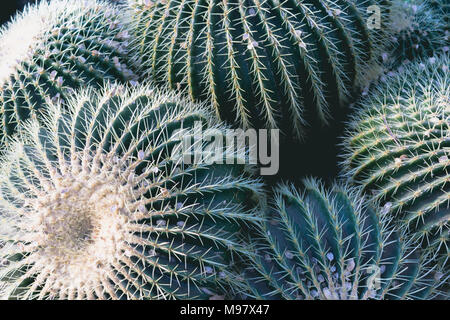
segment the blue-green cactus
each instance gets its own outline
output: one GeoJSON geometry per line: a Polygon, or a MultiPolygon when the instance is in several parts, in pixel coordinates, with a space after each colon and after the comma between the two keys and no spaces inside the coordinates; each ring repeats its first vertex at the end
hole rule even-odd
{"type": "Polygon", "coordinates": [[[68,93],[74,89],[88,85],[97,86],[108,80],[134,81],[135,77],[129,66],[127,55],[128,34],[123,28],[118,18],[119,10],[105,1],[99,0],[88,1],[76,0],[55,0],[50,2],[44,1],[37,5],[29,6],[9,23],[0,29],[0,146],[5,143],[7,137],[14,134],[18,125],[30,118],[40,119],[46,101],[50,100],[64,102],[68,93]]]}
{"type": "Polygon", "coordinates": [[[129,12],[127,20],[131,21],[132,51],[144,78],[151,79],[157,84],[185,91],[194,100],[210,101],[220,118],[244,127],[280,128],[286,134],[303,135],[305,127],[312,122],[327,123],[348,97],[360,87],[364,87],[378,69],[376,61],[383,47],[388,41],[388,1],[336,1],[322,0],[318,1],[236,0],[216,1],[179,0],[147,1],[128,0],[129,12]]]}
{"type": "Polygon", "coordinates": [[[448,260],[450,249],[449,238],[450,222],[450,175],[448,170],[450,163],[449,129],[450,111],[449,98],[450,94],[449,77],[449,55],[445,54],[440,57],[432,57],[409,66],[401,73],[375,88],[370,95],[359,103],[361,110],[354,116],[344,142],[343,174],[360,186],[376,200],[380,202],[391,215],[395,216],[397,223],[410,231],[410,236],[414,237],[429,249],[433,248],[443,253],[444,262],[448,260]]]}
{"type": "Polygon", "coordinates": [[[450,278],[433,262],[431,254],[423,253],[390,226],[390,217],[364,204],[366,200],[358,188],[335,184],[328,191],[317,180],[304,180],[304,191],[300,191],[291,185],[282,185],[276,188],[273,209],[266,214],[267,221],[253,240],[258,253],[257,258],[252,260],[243,281],[249,289],[249,297],[261,299],[329,299],[333,300],[368,299],[430,299],[436,297],[445,297],[440,287],[450,278]]]}
{"type": "Polygon", "coordinates": [[[391,26],[393,31],[392,47],[389,53],[384,53],[383,57],[389,68],[394,69],[401,65],[402,63],[412,61],[418,58],[422,58],[448,51],[449,39],[449,9],[450,5],[444,0],[394,0],[391,8],[393,17],[391,26]]]}
{"type": "Polygon", "coordinates": [[[215,164],[185,164],[175,153],[181,142],[175,132],[194,128],[194,123],[201,123],[201,128],[223,131],[224,127],[216,123],[206,107],[193,104],[178,95],[143,87],[122,92],[121,87],[109,86],[99,94],[90,89],[77,94],[68,100],[68,112],[62,114],[57,105],[49,105],[44,127],[32,121],[21,130],[0,162],[0,241],[4,242],[0,250],[0,297],[14,299],[201,299],[231,297],[237,280],[230,271],[239,257],[251,254],[241,241],[243,230],[259,220],[255,212],[262,203],[262,184],[249,176],[250,168],[239,161],[246,155],[240,150],[226,153],[226,158],[234,160],[235,165],[215,164]]]}

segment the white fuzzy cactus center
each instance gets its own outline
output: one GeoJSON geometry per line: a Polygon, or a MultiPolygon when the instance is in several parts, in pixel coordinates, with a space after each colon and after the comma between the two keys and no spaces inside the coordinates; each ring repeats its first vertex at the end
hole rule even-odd
{"type": "Polygon", "coordinates": [[[53,184],[47,187],[42,196],[32,200],[30,212],[34,221],[33,232],[30,239],[36,248],[36,257],[41,265],[51,265],[55,273],[71,282],[91,280],[96,277],[102,277],[102,267],[106,264],[114,264],[123,254],[122,244],[126,241],[127,229],[130,213],[126,203],[132,188],[116,177],[119,169],[115,166],[102,165],[101,173],[91,168],[77,172],[69,172],[62,175],[54,173],[53,184]]]}
{"type": "Polygon", "coordinates": [[[17,65],[23,61],[27,61],[34,53],[41,40],[42,36],[47,25],[45,22],[46,18],[39,17],[37,14],[28,14],[26,22],[21,19],[11,23],[13,24],[8,29],[0,30],[0,86],[12,75],[17,65]]]}

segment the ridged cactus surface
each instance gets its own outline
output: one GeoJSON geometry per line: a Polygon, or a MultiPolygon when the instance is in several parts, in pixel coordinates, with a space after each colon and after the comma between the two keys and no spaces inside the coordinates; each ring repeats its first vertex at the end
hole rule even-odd
{"type": "Polygon", "coordinates": [[[19,125],[29,118],[40,118],[44,103],[49,100],[64,102],[69,91],[88,85],[100,85],[105,80],[131,80],[135,78],[129,67],[126,56],[128,33],[124,31],[117,17],[119,10],[105,1],[97,0],[88,1],[76,0],[55,0],[50,2],[44,1],[34,6],[29,6],[9,23],[0,29],[0,146],[8,136],[13,135],[19,125]]]}
{"type": "MultiPolygon", "coordinates": [[[[211,115],[204,106],[192,104],[178,95],[141,87],[128,91],[112,85],[100,93],[89,90],[78,93],[68,100],[69,112],[61,113],[56,105],[50,105],[45,128],[33,121],[27,124],[0,162],[0,262],[0,297],[12,299],[121,299],[226,298],[232,296],[234,281],[231,271],[238,256],[251,254],[242,244],[240,231],[259,219],[255,213],[262,195],[260,181],[248,177],[248,167],[243,165],[189,164],[182,163],[174,152],[181,142],[174,133],[181,129],[187,130],[185,137],[199,120],[203,129],[224,130],[211,119],[211,115]]],[[[243,152],[228,152],[227,156],[237,163],[243,152]]]]}
{"type": "Polygon", "coordinates": [[[389,218],[364,204],[361,192],[348,186],[335,184],[331,189],[327,190],[316,180],[305,180],[303,192],[290,185],[281,185],[276,190],[273,210],[267,214],[267,220],[255,242],[258,255],[245,278],[250,288],[250,296],[259,299],[319,299],[323,300],[378,299],[424,299],[438,296],[442,298],[440,287],[449,278],[433,262],[428,255],[422,255],[415,247],[401,239],[401,235],[389,228],[389,218]]]}
{"type": "Polygon", "coordinates": [[[427,247],[437,245],[447,258],[449,254],[450,180],[449,168],[450,162],[450,108],[449,99],[450,93],[448,65],[450,60],[447,54],[439,58],[433,57],[410,66],[402,73],[376,88],[370,96],[360,102],[361,111],[354,117],[344,143],[346,150],[343,165],[343,171],[352,181],[360,185],[392,215],[417,238],[423,240],[427,247]]]}
{"type": "Polygon", "coordinates": [[[339,111],[339,106],[358,87],[362,87],[376,68],[371,65],[388,39],[383,37],[389,17],[385,1],[332,1],[224,0],[181,0],[143,1],[129,0],[131,17],[134,59],[146,79],[151,79],[157,84],[185,91],[194,99],[211,102],[220,118],[244,127],[280,128],[285,134],[301,136],[307,124],[328,122],[332,114],[339,111]],[[372,4],[379,9],[379,25],[372,28],[372,4]]]}

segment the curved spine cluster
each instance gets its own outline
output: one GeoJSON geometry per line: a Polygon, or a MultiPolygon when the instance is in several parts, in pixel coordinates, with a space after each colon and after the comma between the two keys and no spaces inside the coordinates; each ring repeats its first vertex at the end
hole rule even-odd
{"type": "Polygon", "coordinates": [[[223,131],[223,127],[215,123],[205,106],[193,104],[178,95],[145,87],[127,90],[119,86],[108,86],[101,93],[88,89],[68,99],[68,112],[62,113],[56,105],[49,105],[49,114],[44,118],[45,126],[30,121],[11,144],[11,148],[0,161],[0,297],[12,299],[201,299],[231,297],[236,281],[231,271],[240,256],[250,254],[242,243],[241,232],[259,219],[255,213],[261,204],[262,184],[249,176],[249,168],[240,161],[245,154],[240,150],[226,153],[227,159],[235,159],[235,165],[207,164],[185,164],[176,154],[181,142],[176,130],[186,130],[185,138],[199,121],[204,129],[223,131]]]}
{"type": "Polygon", "coordinates": [[[409,67],[405,71],[384,84],[378,86],[368,98],[359,103],[364,109],[357,114],[352,121],[344,143],[346,152],[344,156],[343,171],[353,182],[362,186],[375,200],[379,201],[390,214],[394,216],[399,224],[405,226],[415,238],[424,242],[427,247],[434,247],[443,252],[447,261],[449,255],[450,181],[449,167],[450,163],[450,106],[449,102],[450,90],[448,73],[449,59],[448,54],[437,58],[433,57],[409,67]]]}
{"type": "Polygon", "coordinates": [[[45,103],[50,100],[54,102],[63,102],[71,90],[88,85],[98,86],[105,80],[133,81],[135,77],[127,60],[128,32],[124,30],[118,18],[119,10],[115,7],[102,0],[85,1],[81,0],[55,0],[50,2],[42,1],[39,5],[29,6],[11,22],[0,29],[0,145],[16,132],[16,127],[29,118],[40,119],[45,103]]]}
{"type": "Polygon", "coordinates": [[[274,207],[266,216],[268,221],[264,224],[255,240],[258,259],[254,259],[246,277],[250,296],[259,299],[319,299],[323,300],[378,299],[429,299],[444,296],[439,287],[449,279],[434,263],[429,254],[423,254],[389,226],[389,217],[364,204],[364,197],[358,189],[336,184],[328,191],[319,182],[311,179],[304,181],[303,193],[291,185],[282,185],[275,189],[274,207]]]}
{"type": "Polygon", "coordinates": [[[385,26],[389,18],[387,1],[321,1],[235,0],[217,1],[181,0],[146,1],[129,0],[134,58],[146,78],[151,79],[157,84],[185,91],[195,100],[210,101],[220,118],[247,127],[281,128],[286,134],[302,135],[306,125],[315,122],[326,123],[343,102],[358,88],[366,86],[367,74],[371,73],[380,50],[388,39],[385,26]],[[374,21],[374,26],[370,25],[373,13],[379,14],[374,21]]]}

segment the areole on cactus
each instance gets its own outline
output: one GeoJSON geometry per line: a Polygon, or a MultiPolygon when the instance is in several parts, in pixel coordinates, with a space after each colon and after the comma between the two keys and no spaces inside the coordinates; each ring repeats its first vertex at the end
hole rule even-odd
{"type": "MultiPolygon", "coordinates": [[[[223,298],[232,296],[236,281],[232,271],[240,256],[250,254],[241,239],[241,232],[259,220],[255,212],[263,203],[262,186],[259,180],[249,177],[251,170],[247,165],[185,164],[172,154],[181,142],[172,136],[179,129],[190,128],[199,120],[204,128],[224,130],[222,125],[217,124],[205,106],[194,104],[176,94],[152,89],[147,86],[130,89],[112,85],[100,92],[89,89],[68,98],[68,111],[62,113],[57,105],[49,104],[44,127],[33,120],[21,130],[0,162],[0,210],[1,214],[0,235],[1,242],[0,297],[14,299],[122,299],[223,298]]],[[[228,151],[227,157],[239,158],[245,156],[244,150],[228,151]]]]}

